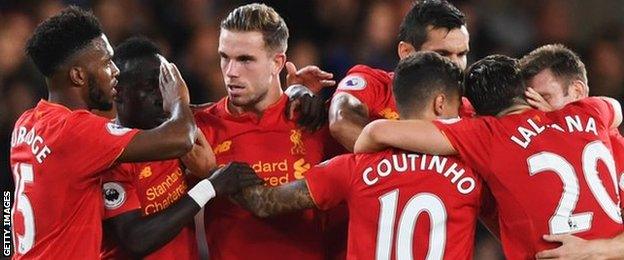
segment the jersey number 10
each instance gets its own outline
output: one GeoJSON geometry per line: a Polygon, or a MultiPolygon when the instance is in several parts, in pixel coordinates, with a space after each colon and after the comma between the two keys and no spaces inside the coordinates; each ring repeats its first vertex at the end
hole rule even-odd
{"type": "MultiPolygon", "coordinates": [[[[430,230],[428,251],[426,260],[443,259],[446,236],[446,227],[447,213],[444,205],[441,199],[432,193],[423,192],[415,195],[407,202],[401,214],[397,230],[396,247],[396,259],[413,259],[413,240],[416,221],[421,213],[427,212],[430,220],[430,230]]],[[[397,203],[400,191],[396,189],[379,197],[381,205],[378,228],[376,251],[376,260],[389,260],[392,252],[392,242],[394,237],[393,233],[397,209],[397,203]]]]}

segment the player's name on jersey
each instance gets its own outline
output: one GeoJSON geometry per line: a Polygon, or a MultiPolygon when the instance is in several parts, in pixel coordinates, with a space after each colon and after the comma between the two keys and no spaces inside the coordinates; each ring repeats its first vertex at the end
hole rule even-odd
{"type": "Polygon", "coordinates": [[[595,120],[593,117],[589,117],[586,121],[582,121],[578,115],[565,116],[566,129],[555,123],[551,124],[540,124],[539,121],[540,120],[539,116],[527,119],[526,124],[517,128],[517,131],[520,137],[515,135],[511,136],[511,140],[520,146],[526,149],[530,145],[532,138],[537,136],[547,129],[554,129],[566,133],[582,132],[591,133],[597,136],[598,134],[595,120]]]}
{"type": "Polygon", "coordinates": [[[15,128],[12,134],[11,143],[11,148],[14,148],[20,145],[25,144],[30,145],[30,150],[35,157],[38,163],[41,164],[46,157],[51,153],[51,149],[46,145],[44,139],[40,136],[36,134],[35,128],[28,129],[24,126],[20,126],[15,128]]]}
{"type": "Polygon", "coordinates": [[[456,162],[450,162],[448,158],[440,156],[421,154],[410,154],[403,153],[399,154],[393,154],[391,159],[386,158],[382,160],[375,166],[370,166],[364,169],[362,176],[364,183],[370,186],[377,184],[381,178],[390,177],[396,174],[421,173],[427,171],[433,171],[446,177],[457,189],[462,194],[468,194],[474,190],[476,185],[475,179],[470,176],[463,176],[465,172],[464,168],[459,166],[456,162]]]}

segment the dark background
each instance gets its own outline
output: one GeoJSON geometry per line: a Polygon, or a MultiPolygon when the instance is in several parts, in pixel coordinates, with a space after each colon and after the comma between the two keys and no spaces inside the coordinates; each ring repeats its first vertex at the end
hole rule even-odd
{"type": "MultiPolygon", "coordinates": [[[[143,0],[61,1],[57,0],[39,1],[15,1],[0,0],[0,171],[2,190],[12,190],[11,170],[8,163],[10,135],[14,122],[23,111],[34,106],[38,100],[47,96],[43,78],[25,57],[23,49],[35,26],[44,19],[58,12],[68,3],[91,9],[99,18],[113,46],[130,36],[141,34],[158,42],[165,51],[168,58],[177,64],[183,73],[191,92],[192,102],[197,103],[219,100],[225,93],[220,72],[217,50],[219,21],[235,7],[249,1],[199,0],[149,1],[143,0]]],[[[498,53],[519,57],[538,46],[549,43],[564,43],[579,53],[588,67],[590,94],[611,96],[623,101],[624,93],[624,0],[502,0],[451,1],[468,17],[468,28],[471,35],[469,63],[490,54],[498,53]]],[[[276,9],[284,18],[290,30],[288,57],[299,67],[314,63],[333,73],[339,81],[350,66],[360,63],[391,70],[398,61],[395,38],[402,18],[411,6],[411,1],[401,0],[376,1],[340,0],[283,0],[264,2],[276,9]]],[[[500,259],[496,243],[481,239],[478,245],[476,259],[500,259]]],[[[485,236],[481,231],[479,237],[485,236]]]]}

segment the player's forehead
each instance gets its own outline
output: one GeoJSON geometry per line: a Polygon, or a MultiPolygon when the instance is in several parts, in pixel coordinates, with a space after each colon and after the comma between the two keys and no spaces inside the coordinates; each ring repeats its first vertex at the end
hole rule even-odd
{"type": "Polygon", "coordinates": [[[530,79],[527,83],[529,87],[533,88],[537,92],[541,94],[559,94],[563,95],[564,83],[561,79],[555,76],[550,69],[545,69],[540,72],[530,79]]]}
{"type": "Polygon", "coordinates": [[[457,54],[469,51],[469,34],[465,26],[460,27],[449,30],[445,28],[434,28],[430,25],[427,29],[427,37],[426,41],[422,44],[420,50],[425,51],[445,52],[457,54]]]}
{"type": "Polygon", "coordinates": [[[219,44],[218,49],[219,53],[226,54],[229,56],[240,56],[245,55],[254,56],[266,53],[267,51],[262,33],[258,31],[233,31],[225,29],[221,29],[219,39],[219,44]]]}
{"type": "Polygon", "coordinates": [[[107,58],[113,57],[114,53],[114,52],[112,47],[106,36],[106,35],[103,34],[93,40],[92,43],[92,50],[100,56],[107,58]]]}

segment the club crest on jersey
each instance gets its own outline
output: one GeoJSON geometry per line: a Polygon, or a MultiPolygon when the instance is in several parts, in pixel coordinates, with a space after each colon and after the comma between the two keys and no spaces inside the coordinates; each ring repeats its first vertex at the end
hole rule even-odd
{"type": "Polygon", "coordinates": [[[363,78],[359,76],[353,75],[352,75],[345,77],[340,83],[337,89],[346,90],[361,90],[365,88],[367,84],[366,80],[363,78]]]}
{"type": "Polygon", "coordinates": [[[291,149],[291,154],[294,155],[305,155],[306,152],[304,144],[302,138],[302,131],[299,129],[293,129],[295,130],[291,130],[290,140],[293,144],[293,146],[291,149]]]}
{"type": "Polygon", "coordinates": [[[131,131],[131,129],[122,126],[111,122],[110,122],[106,124],[106,128],[109,133],[116,136],[122,136],[131,131]]]}
{"type": "Polygon", "coordinates": [[[113,210],[118,208],[124,203],[126,196],[125,191],[122,186],[118,183],[114,182],[108,182],[103,184],[103,192],[105,208],[109,210],[113,210]]]}

